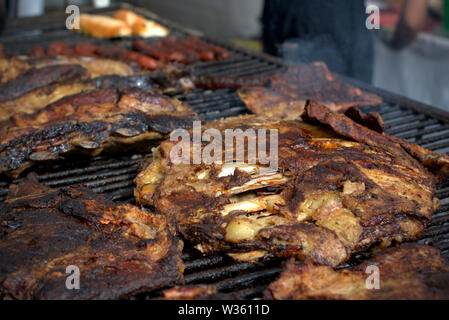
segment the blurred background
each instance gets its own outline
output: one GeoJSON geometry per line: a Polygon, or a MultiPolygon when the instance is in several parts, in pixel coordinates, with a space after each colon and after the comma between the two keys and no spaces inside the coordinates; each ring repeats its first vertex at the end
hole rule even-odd
{"type": "MultiPolygon", "coordinates": [[[[382,0],[375,1],[353,0],[162,0],[135,0],[128,3],[149,9],[160,16],[169,19],[187,27],[198,30],[210,37],[227,40],[239,46],[279,56],[293,63],[301,63],[318,60],[324,60],[332,71],[373,84],[379,87],[449,111],[449,0],[382,0]],[[366,6],[375,4],[380,10],[380,29],[368,29],[365,21],[371,17],[365,11],[366,6]]],[[[74,1],[52,0],[1,0],[3,13],[10,17],[24,17],[64,10],[67,5],[72,4],[83,6],[105,6],[119,2],[110,0],[80,0],[74,1]]]]}

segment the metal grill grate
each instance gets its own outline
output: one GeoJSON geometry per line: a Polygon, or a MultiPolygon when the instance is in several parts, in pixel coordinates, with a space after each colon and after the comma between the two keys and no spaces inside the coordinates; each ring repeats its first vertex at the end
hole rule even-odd
{"type": "MultiPolygon", "coordinates": [[[[74,159],[54,163],[50,167],[42,165],[32,169],[38,174],[38,179],[49,187],[59,187],[81,183],[87,185],[96,192],[109,194],[114,200],[133,202],[133,180],[137,173],[140,161],[152,155],[130,154],[125,156],[111,155],[102,155],[94,158],[74,159]]],[[[282,261],[274,261],[263,264],[235,263],[229,258],[221,255],[204,257],[196,250],[188,247],[182,257],[186,264],[185,279],[186,284],[215,284],[220,292],[233,294],[229,297],[246,299],[260,297],[267,284],[279,275],[282,261]]],[[[378,107],[365,109],[365,111],[377,111],[384,117],[387,132],[416,143],[436,152],[445,153],[449,152],[449,114],[431,107],[389,93],[355,81],[351,80],[356,85],[364,89],[378,94],[384,98],[385,103],[378,107]]],[[[232,58],[224,61],[195,63],[195,71],[200,74],[206,74],[242,76],[273,73],[284,68],[282,62],[275,58],[254,54],[207,39],[221,45],[233,53],[232,58]]],[[[82,35],[60,29],[60,18],[55,17],[43,23],[32,20],[28,25],[19,25],[24,33],[20,35],[10,33],[0,40],[5,46],[6,52],[15,50],[24,53],[37,43],[45,45],[57,40],[62,40],[75,43],[81,40],[95,41],[82,35]],[[40,25],[43,31],[31,31],[35,25],[40,25]]],[[[233,90],[224,89],[212,91],[196,90],[189,94],[175,96],[187,103],[206,121],[243,114],[249,112],[233,90]]],[[[422,242],[432,243],[441,249],[444,255],[449,256],[449,180],[437,188],[441,206],[435,214],[422,242]]],[[[190,33],[143,10],[133,9],[164,24],[180,35],[190,33]]],[[[0,183],[0,201],[4,201],[10,183],[17,183],[21,179],[13,180],[2,179],[0,183]]],[[[129,40],[116,40],[115,43],[124,46],[130,46],[129,40]]],[[[159,292],[143,295],[143,298],[158,297],[159,292]]],[[[353,258],[357,261],[364,258],[362,254],[353,258]]]]}

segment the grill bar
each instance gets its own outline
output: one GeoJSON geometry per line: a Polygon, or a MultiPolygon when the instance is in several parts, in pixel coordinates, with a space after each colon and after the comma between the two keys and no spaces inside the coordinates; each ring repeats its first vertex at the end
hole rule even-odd
{"type": "Polygon", "coordinates": [[[239,263],[237,264],[233,264],[229,266],[222,267],[216,268],[212,270],[206,270],[198,272],[193,274],[187,275],[184,277],[186,285],[187,284],[207,283],[211,283],[215,280],[219,280],[224,278],[228,278],[232,277],[241,272],[256,269],[256,265],[252,263],[239,263]]]}
{"type": "Polygon", "coordinates": [[[263,270],[248,274],[234,277],[233,278],[220,281],[217,285],[218,290],[225,292],[228,291],[232,291],[243,288],[260,283],[261,281],[266,282],[272,280],[280,274],[282,268],[279,267],[270,269],[263,270]]]}

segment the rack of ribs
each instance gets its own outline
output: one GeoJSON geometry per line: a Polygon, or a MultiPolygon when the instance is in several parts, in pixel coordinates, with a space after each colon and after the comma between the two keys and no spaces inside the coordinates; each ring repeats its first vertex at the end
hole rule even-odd
{"type": "Polygon", "coordinates": [[[136,73],[126,64],[115,61],[103,59],[81,58],[24,59],[20,58],[8,59],[0,59],[1,80],[0,89],[0,121],[4,120],[17,113],[31,113],[65,96],[71,95],[86,90],[95,89],[90,80],[97,77],[109,75],[130,76],[136,73]]]}
{"type": "MultiPolygon", "coordinates": [[[[399,242],[419,239],[439,203],[435,195],[437,177],[448,177],[449,158],[367,127],[376,117],[366,117],[361,112],[348,113],[349,116],[360,115],[354,120],[345,115],[332,112],[321,104],[312,102],[306,108],[304,120],[279,121],[258,116],[245,116],[215,121],[203,126],[202,131],[212,128],[224,135],[225,130],[274,130],[278,132],[278,168],[274,169],[259,161],[252,163],[236,159],[236,145],[221,148],[222,161],[228,152],[234,157],[230,160],[210,164],[172,163],[172,150],[179,150],[183,142],[164,141],[155,153],[153,162],[137,176],[135,192],[137,203],[149,206],[158,212],[174,220],[180,233],[204,253],[225,252],[236,260],[253,261],[275,257],[295,257],[299,259],[309,259],[318,264],[336,266],[348,260],[353,254],[377,245],[387,247],[394,241],[399,242]]],[[[241,147],[247,158],[249,143],[241,147]]],[[[204,140],[201,147],[206,148],[209,144],[204,140]]],[[[266,145],[270,144],[267,132],[266,145]]],[[[377,123],[374,128],[382,127],[377,123]]]]}
{"type": "Polygon", "coordinates": [[[17,176],[25,169],[37,162],[61,159],[66,156],[75,153],[96,155],[104,151],[123,151],[132,148],[145,151],[149,151],[156,141],[162,139],[174,129],[191,127],[194,120],[198,119],[197,115],[186,105],[175,99],[136,88],[130,89],[115,89],[93,90],[84,92],[63,98],[32,114],[18,114],[7,120],[0,122],[0,171],[12,176],[17,176]]]}
{"type": "Polygon", "coordinates": [[[341,79],[336,75],[330,72],[325,64],[321,62],[316,63],[306,64],[298,67],[290,66],[286,72],[274,74],[271,78],[271,85],[267,88],[258,86],[254,87],[243,88],[238,91],[238,94],[249,110],[257,114],[264,115],[281,119],[298,119],[303,112],[307,100],[318,101],[334,111],[343,111],[353,106],[363,107],[364,106],[375,106],[382,103],[382,99],[377,95],[363,91],[341,79]]]}
{"type": "Polygon", "coordinates": [[[126,298],[145,291],[150,291],[182,282],[184,266],[181,259],[183,243],[175,236],[175,232],[164,216],[154,214],[129,204],[117,204],[86,188],[78,187],[68,187],[57,189],[50,189],[38,183],[34,175],[29,175],[20,185],[12,185],[7,200],[0,204],[0,295],[10,299],[113,299],[126,298]],[[66,269],[76,267],[79,272],[79,289],[66,287],[66,281],[75,269],[66,269]]]}

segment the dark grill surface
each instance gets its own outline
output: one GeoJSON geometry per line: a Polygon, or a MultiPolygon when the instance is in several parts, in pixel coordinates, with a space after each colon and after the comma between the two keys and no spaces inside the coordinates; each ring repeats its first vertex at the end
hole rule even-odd
{"type": "MultiPolygon", "coordinates": [[[[150,158],[152,155],[130,154],[125,156],[105,155],[87,159],[68,159],[62,162],[57,162],[48,167],[42,165],[34,168],[40,181],[51,187],[59,187],[83,183],[97,192],[109,194],[114,200],[133,202],[133,181],[139,169],[139,163],[145,158],[150,158]]],[[[281,269],[282,261],[274,261],[263,264],[237,263],[225,256],[211,256],[205,257],[188,245],[183,257],[186,264],[185,279],[186,284],[216,284],[220,292],[233,294],[229,297],[246,299],[260,297],[267,284],[277,277],[281,269]]],[[[439,153],[447,153],[449,149],[449,113],[382,91],[361,83],[354,83],[358,86],[382,96],[385,102],[379,107],[365,108],[364,111],[377,111],[384,117],[387,132],[408,140],[439,153]]],[[[6,37],[0,40],[5,46],[5,51],[26,53],[35,43],[45,45],[57,40],[62,40],[73,43],[83,40],[99,42],[79,34],[59,29],[64,20],[59,14],[43,22],[37,23],[35,19],[26,24],[17,25],[24,33],[19,35],[6,31],[6,37]],[[31,31],[35,25],[41,25],[41,31],[31,31]]],[[[201,74],[230,75],[239,76],[263,74],[271,74],[285,67],[280,61],[275,58],[258,55],[224,45],[232,54],[232,58],[224,61],[194,64],[196,71],[201,74]]],[[[224,89],[212,91],[197,90],[189,94],[175,96],[187,103],[206,121],[243,114],[248,112],[233,90],[224,89]]],[[[449,257],[449,181],[445,181],[438,189],[438,196],[441,204],[425,234],[422,242],[431,243],[440,248],[445,256],[449,257]]],[[[11,181],[3,177],[0,181],[0,201],[4,201],[8,192],[8,185],[21,179],[11,181]]],[[[174,30],[173,34],[183,35],[189,32],[156,17],[155,19],[174,30]]],[[[159,297],[157,292],[138,296],[142,298],[159,297]]],[[[129,40],[119,40],[117,44],[129,47],[129,40]]],[[[359,254],[352,261],[358,261],[364,258],[367,254],[359,254]]],[[[151,13],[140,11],[149,17],[154,18],[151,13]]]]}

